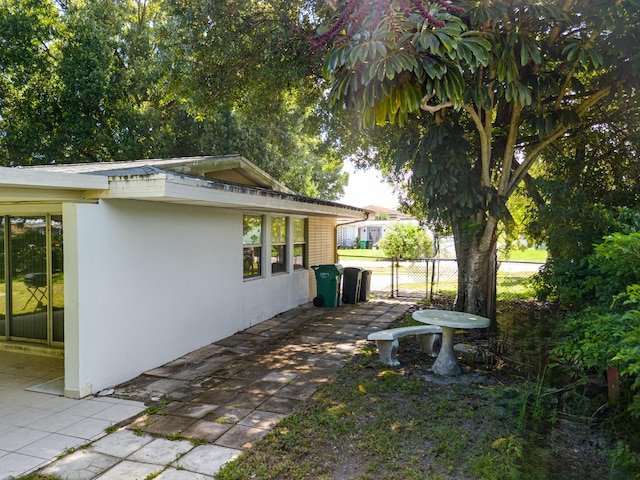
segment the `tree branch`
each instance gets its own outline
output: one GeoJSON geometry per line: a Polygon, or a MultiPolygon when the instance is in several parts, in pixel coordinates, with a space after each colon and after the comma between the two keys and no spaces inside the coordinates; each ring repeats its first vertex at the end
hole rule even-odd
{"type": "Polygon", "coordinates": [[[498,189],[498,194],[502,195],[509,183],[512,163],[515,153],[516,143],[521,116],[522,106],[519,102],[515,103],[511,114],[511,118],[507,137],[505,149],[503,153],[502,166],[502,172],[498,189]]]}
{"type": "Polygon", "coordinates": [[[450,101],[433,106],[427,104],[430,99],[435,95],[435,91],[433,91],[432,94],[428,94],[423,97],[420,104],[420,108],[423,110],[433,114],[445,108],[454,106],[451,101],[450,101]]]}
{"type": "Polygon", "coordinates": [[[481,146],[481,160],[482,164],[481,179],[482,186],[489,186],[491,183],[490,176],[491,142],[490,136],[491,132],[492,117],[491,112],[487,112],[485,117],[488,129],[483,124],[480,114],[470,105],[466,104],[462,107],[471,117],[475,125],[478,132],[481,146]]]}
{"type": "MultiPolygon", "coordinates": [[[[547,146],[562,136],[570,130],[570,126],[563,126],[558,127],[546,138],[539,142],[539,144],[533,148],[513,175],[509,184],[505,192],[506,196],[510,196],[538,157],[547,146]]],[[[575,110],[577,115],[582,118],[586,111],[611,93],[613,87],[609,85],[584,100],[575,110]]]]}
{"type": "MultiPolygon", "coordinates": [[[[549,38],[549,42],[548,42],[550,45],[554,43],[557,39],[560,33],[561,29],[559,25],[557,25],[552,28],[549,38]]],[[[566,0],[565,4],[563,5],[562,9],[565,13],[569,11],[573,5],[575,1],[576,0],[566,0]]]]}

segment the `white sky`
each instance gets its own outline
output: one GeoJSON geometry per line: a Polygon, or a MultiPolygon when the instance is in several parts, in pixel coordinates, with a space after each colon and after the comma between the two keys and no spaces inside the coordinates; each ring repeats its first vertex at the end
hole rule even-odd
{"type": "Polygon", "coordinates": [[[349,174],[349,183],[345,188],[345,195],[337,202],[357,207],[363,207],[369,205],[374,205],[391,209],[397,209],[398,205],[398,201],[396,196],[389,185],[381,179],[381,175],[375,169],[363,170],[356,170],[347,162],[345,162],[345,169],[349,174]]]}

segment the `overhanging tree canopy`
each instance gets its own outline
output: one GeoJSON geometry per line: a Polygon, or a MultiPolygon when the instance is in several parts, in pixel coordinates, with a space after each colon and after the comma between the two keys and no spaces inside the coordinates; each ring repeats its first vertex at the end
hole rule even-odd
{"type": "Polygon", "coordinates": [[[422,199],[427,213],[450,221],[454,234],[460,274],[456,309],[494,317],[495,253],[498,222],[509,218],[505,203],[549,145],[559,142],[585,127],[586,114],[597,104],[615,101],[618,93],[637,88],[640,70],[638,0],[594,1],[554,0],[449,2],[416,0],[355,0],[338,2],[329,10],[328,28],[318,34],[314,47],[331,44],[325,58],[325,72],[331,82],[330,101],[337,109],[355,109],[364,128],[396,123],[404,127],[394,141],[383,148],[398,167],[410,169],[409,187],[414,197],[422,199]]]}
{"type": "Polygon", "coordinates": [[[334,200],[341,195],[347,177],[341,173],[342,160],[325,140],[314,108],[321,93],[319,62],[308,51],[308,42],[314,31],[301,1],[173,0],[2,0],[0,10],[0,166],[126,160],[145,158],[240,153],[299,193],[334,200]]]}

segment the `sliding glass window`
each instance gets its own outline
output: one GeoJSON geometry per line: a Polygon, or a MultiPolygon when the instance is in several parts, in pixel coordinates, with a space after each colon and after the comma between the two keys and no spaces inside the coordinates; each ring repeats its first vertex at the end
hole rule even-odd
{"type": "Polygon", "coordinates": [[[271,262],[272,274],[286,272],[287,268],[287,217],[272,217],[271,228],[271,262]]]}
{"type": "Polygon", "coordinates": [[[307,239],[307,219],[297,218],[293,220],[293,266],[294,270],[303,269],[307,268],[307,249],[306,245],[307,239]]]}
{"type": "Polygon", "coordinates": [[[64,288],[62,246],[62,217],[48,215],[37,217],[3,217],[0,250],[2,257],[0,287],[0,334],[7,339],[51,344],[64,342],[64,288]]]}
{"type": "Polygon", "coordinates": [[[262,258],[263,228],[263,217],[255,215],[245,215],[243,218],[243,277],[246,278],[258,277],[262,276],[262,258]]]}

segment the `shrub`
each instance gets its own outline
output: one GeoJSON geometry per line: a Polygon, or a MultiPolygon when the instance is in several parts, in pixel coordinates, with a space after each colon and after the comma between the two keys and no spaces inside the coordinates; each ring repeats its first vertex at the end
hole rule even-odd
{"type": "Polygon", "coordinates": [[[602,308],[588,308],[572,316],[563,328],[565,338],[554,347],[553,354],[561,365],[572,372],[574,376],[582,376],[586,374],[595,374],[603,376],[609,367],[617,367],[620,375],[621,408],[626,409],[633,417],[640,418],[640,312],[637,307],[640,300],[640,285],[636,284],[628,287],[625,293],[617,297],[616,303],[622,303],[626,311],[615,311],[602,308]]]}
{"type": "Polygon", "coordinates": [[[387,229],[384,236],[378,243],[380,248],[385,256],[397,259],[415,259],[429,257],[432,253],[432,241],[425,231],[420,227],[410,223],[403,223],[397,222],[387,229]]]}
{"type": "Polygon", "coordinates": [[[640,282],[640,231],[626,234],[616,233],[604,237],[602,241],[594,246],[592,253],[581,258],[571,259],[550,259],[533,281],[538,297],[543,300],[550,298],[559,300],[567,305],[609,307],[613,298],[632,284],[640,282]]]}

